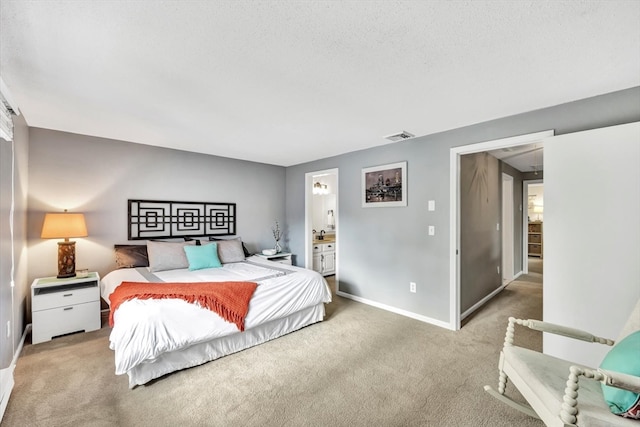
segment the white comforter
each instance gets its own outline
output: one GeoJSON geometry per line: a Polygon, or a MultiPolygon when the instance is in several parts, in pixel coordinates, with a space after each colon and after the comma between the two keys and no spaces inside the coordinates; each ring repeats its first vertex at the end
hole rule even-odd
{"type": "MultiPolygon", "coordinates": [[[[163,353],[185,348],[191,345],[227,335],[239,333],[236,325],[225,321],[214,312],[180,299],[152,299],[144,300],[134,299],[122,303],[114,314],[114,325],[110,337],[110,348],[115,351],[116,374],[123,374],[142,362],[151,361],[163,353]]],[[[331,301],[331,293],[324,278],[314,271],[267,261],[254,255],[245,262],[225,264],[222,268],[216,268],[191,271],[185,269],[156,272],[156,276],[164,282],[229,281],[254,281],[259,284],[249,304],[249,310],[245,320],[245,331],[271,320],[279,319],[306,308],[331,301]]],[[[108,274],[101,280],[102,296],[108,303],[110,294],[122,281],[149,282],[137,269],[119,269],[108,274]]]]}

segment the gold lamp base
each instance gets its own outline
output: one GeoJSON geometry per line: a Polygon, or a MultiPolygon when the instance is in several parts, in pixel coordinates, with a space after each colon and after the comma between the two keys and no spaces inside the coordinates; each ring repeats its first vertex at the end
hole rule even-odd
{"type": "Polygon", "coordinates": [[[68,278],[76,276],[75,269],[75,241],[64,241],[58,243],[58,273],[57,278],[68,278]]]}

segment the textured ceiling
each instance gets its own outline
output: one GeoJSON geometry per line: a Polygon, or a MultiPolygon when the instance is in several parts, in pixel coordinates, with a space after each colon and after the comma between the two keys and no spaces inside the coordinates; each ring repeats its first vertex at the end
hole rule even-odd
{"type": "Polygon", "coordinates": [[[244,1],[0,1],[0,73],[30,126],[84,134],[286,166],[389,143],[383,136],[405,130],[419,136],[640,85],[640,1],[244,1]]]}

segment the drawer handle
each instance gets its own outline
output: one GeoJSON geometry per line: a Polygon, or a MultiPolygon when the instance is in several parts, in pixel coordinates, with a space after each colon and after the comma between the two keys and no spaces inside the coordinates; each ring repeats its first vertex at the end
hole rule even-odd
{"type": "Polygon", "coordinates": [[[66,311],[71,310],[74,308],[72,307],[67,307],[62,310],[66,311]]]}
{"type": "Polygon", "coordinates": [[[68,293],[70,294],[63,294],[63,297],[68,297],[73,295],[73,293],[68,293]]]}

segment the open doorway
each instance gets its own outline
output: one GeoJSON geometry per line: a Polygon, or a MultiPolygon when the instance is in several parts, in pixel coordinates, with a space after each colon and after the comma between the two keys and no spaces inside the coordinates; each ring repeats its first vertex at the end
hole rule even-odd
{"type": "Polygon", "coordinates": [[[542,179],[528,180],[523,182],[523,198],[526,202],[526,209],[523,223],[525,227],[523,234],[525,237],[524,241],[523,252],[526,256],[523,257],[523,270],[524,274],[542,275],[543,269],[544,247],[544,184],[542,179]]]}
{"type": "MultiPolygon", "coordinates": [[[[501,152],[502,156],[501,160],[506,163],[506,158],[514,159],[516,155],[515,151],[536,156],[541,160],[540,150],[542,149],[540,141],[553,135],[553,130],[531,134],[457,147],[450,149],[450,249],[450,324],[452,329],[456,330],[460,329],[461,321],[464,317],[468,316],[500,292],[506,286],[503,282],[499,266],[492,266],[494,279],[499,274],[497,281],[491,279],[487,281],[486,291],[473,288],[475,293],[467,292],[463,305],[461,299],[464,292],[470,286],[476,286],[478,274],[468,274],[468,264],[465,260],[464,256],[471,255],[473,261],[473,251],[469,254],[464,254],[461,242],[462,218],[461,211],[461,165],[463,156],[470,154],[489,153],[494,156],[501,152]],[[471,278],[470,283],[462,283],[463,270],[466,276],[471,278]]],[[[517,208],[515,202],[513,209],[517,209],[517,216],[520,217],[520,212],[525,210],[521,198],[517,196],[517,208]]],[[[485,264],[478,266],[478,271],[488,277],[491,272],[485,264]]],[[[499,231],[502,225],[500,222],[492,224],[494,232],[499,231]]],[[[514,263],[516,268],[521,268],[527,263],[518,261],[514,263]]],[[[520,259],[525,258],[526,253],[518,249],[518,255],[520,259]]],[[[537,172],[538,164],[533,164],[533,168],[527,170],[537,172]]],[[[517,232],[518,238],[524,240],[523,233],[517,232]]],[[[516,248],[522,243],[519,239],[516,248]]],[[[516,230],[521,230],[519,223],[516,230]]],[[[487,156],[477,157],[482,159],[487,156]]],[[[500,247],[496,251],[502,251],[500,247]]]]}
{"type": "Polygon", "coordinates": [[[339,247],[338,243],[339,225],[338,169],[329,169],[305,174],[305,267],[316,271],[325,276],[337,276],[338,268],[338,255],[339,247]]]}

